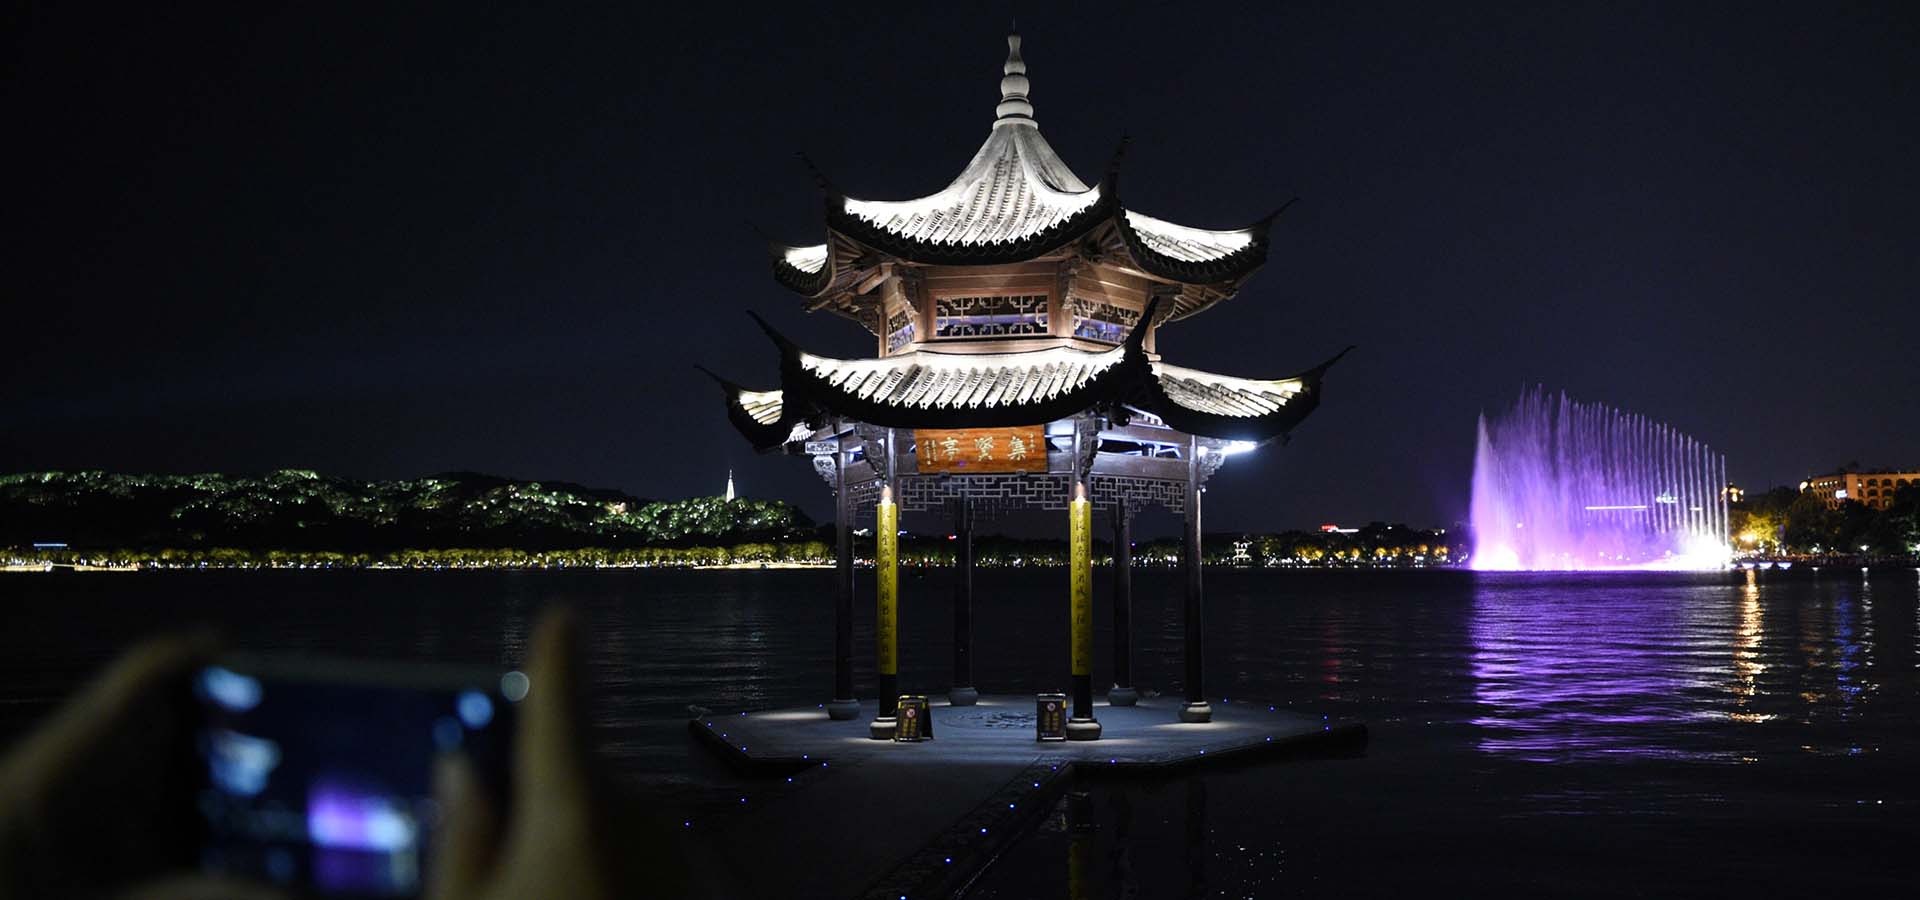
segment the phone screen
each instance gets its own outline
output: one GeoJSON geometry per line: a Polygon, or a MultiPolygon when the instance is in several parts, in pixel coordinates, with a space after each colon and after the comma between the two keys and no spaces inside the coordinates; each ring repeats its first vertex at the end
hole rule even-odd
{"type": "Polygon", "coordinates": [[[197,672],[193,688],[202,717],[194,737],[203,777],[196,801],[206,829],[201,851],[202,869],[328,895],[409,896],[420,892],[437,815],[431,795],[432,766],[440,753],[466,753],[500,804],[504,802],[513,705],[527,693],[526,676],[438,668],[230,657],[197,672]]]}

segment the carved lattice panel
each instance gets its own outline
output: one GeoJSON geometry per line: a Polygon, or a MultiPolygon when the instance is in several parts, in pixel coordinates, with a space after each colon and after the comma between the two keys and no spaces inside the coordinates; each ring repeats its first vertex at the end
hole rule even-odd
{"type": "Polygon", "coordinates": [[[1124,502],[1129,516],[1149,506],[1158,505],[1177,515],[1185,515],[1186,486],[1184,481],[1169,481],[1122,476],[1096,475],[1090,477],[1089,489],[1097,508],[1110,510],[1124,502]]]}
{"type": "Polygon", "coordinates": [[[1041,294],[940,297],[935,302],[935,337],[991,337],[1047,334],[1049,296],[1041,294]]]}
{"type": "Polygon", "coordinates": [[[923,511],[947,509],[950,503],[964,499],[972,503],[976,511],[993,515],[1005,510],[1025,508],[1064,510],[1070,497],[1070,485],[1066,475],[1022,475],[920,476],[902,477],[900,504],[905,511],[923,511]]]}

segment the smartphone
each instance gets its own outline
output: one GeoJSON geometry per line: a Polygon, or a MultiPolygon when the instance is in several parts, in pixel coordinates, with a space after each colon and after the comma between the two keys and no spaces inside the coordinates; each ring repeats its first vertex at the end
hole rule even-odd
{"type": "Polygon", "coordinates": [[[478,669],[229,654],[195,672],[193,690],[198,721],[192,730],[199,787],[196,802],[201,823],[200,864],[205,872],[258,880],[309,895],[407,897],[420,893],[438,817],[431,790],[433,764],[440,754],[465,753],[504,815],[515,706],[530,689],[525,674],[478,669]]]}

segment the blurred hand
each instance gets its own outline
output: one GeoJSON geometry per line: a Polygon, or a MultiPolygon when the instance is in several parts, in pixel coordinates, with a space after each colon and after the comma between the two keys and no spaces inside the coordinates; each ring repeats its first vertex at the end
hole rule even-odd
{"type": "Polygon", "coordinates": [[[435,774],[435,792],[442,814],[427,896],[448,900],[547,897],[599,900],[612,897],[610,858],[602,850],[609,836],[590,766],[581,699],[584,688],[575,620],[569,612],[557,611],[545,615],[535,631],[526,667],[530,688],[519,708],[512,777],[511,815],[505,822],[467,761],[458,755],[442,759],[435,774]]]}
{"type": "Polygon", "coordinates": [[[196,666],[211,656],[214,642],[205,638],[172,637],[146,641],[124,655],[0,761],[0,897],[90,897],[129,890],[135,896],[221,898],[274,896],[261,887],[199,877],[190,871],[194,861],[193,765],[189,741],[188,680],[196,666]]]}
{"type": "MultiPolygon", "coordinates": [[[[194,873],[197,820],[193,804],[196,765],[189,734],[194,719],[188,682],[194,669],[212,657],[212,641],[177,637],[145,642],[124,656],[0,762],[0,898],[78,898],[110,895],[147,900],[249,900],[284,896],[266,886],[194,873]]],[[[467,762],[456,756],[440,761],[434,789],[443,814],[427,888],[432,898],[558,897],[597,900],[614,896],[613,879],[651,886],[653,895],[677,895],[684,886],[666,847],[674,835],[655,822],[625,829],[604,815],[614,804],[593,776],[584,724],[577,625],[565,611],[545,615],[535,634],[526,668],[531,687],[518,716],[510,819],[505,822],[467,762]],[[634,850],[617,857],[603,851],[624,831],[619,843],[634,850]]]]}

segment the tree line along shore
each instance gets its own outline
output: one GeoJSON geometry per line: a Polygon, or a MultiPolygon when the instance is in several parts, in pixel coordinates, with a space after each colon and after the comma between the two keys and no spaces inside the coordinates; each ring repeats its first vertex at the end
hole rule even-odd
{"type": "MultiPolygon", "coordinates": [[[[469,473],[453,473],[403,481],[355,481],[302,470],[283,470],[260,475],[130,475],[95,471],[0,474],[0,541],[6,565],[13,568],[190,569],[526,568],[819,566],[834,560],[831,532],[785,501],[702,497],[658,501],[568,483],[523,481],[469,473]]],[[[1376,523],[1355,533],[1208,534],[1203,546],[1207,563],[1221,565],[1440,566],[1457,556],[1446,533],[1376,523]]],[[[975,539],[976,564],[985,567],[1064,566],[1067,554],[1064,539],[1024,539],[994,535],[975,539]]],[[[910,567],[952,566],[957,546],[947,535],[904,535],[900,561],[910,567]]],[[[1170,537],[1135,543],[1134,562],[1141,566],[1178,565],[1180,541],[1170,537]]],[[[872,534],[858,532],[854,551],[861,564],[870,562],[872,534]]],[[[1096,555],[1110,559],[1110,545],[1096,540],[1096,555]]]]}
{"type": "MultiPolygon", "coordinates": [[[[785,501],[712,497],[654,500],[561,482],[522,481],[468,472],[397,481],[357,481],[300,470],[283,470],[260,475],[130,475],[94,471],[0,474],[0,568],[34,570],[55,567],[126,569],[584,568],[822,566],[834,559],[831,531],[785,501]]],[[[1851,501],[1836,504],[1786,487],[1751,496],[1731,506],[1730,535],[1737,557],[1813,560],[1842,558],[1905,563],[1920,557],[1920,484],[1904,488],[1882,509],[1851,501]]],[[[1206,564],[1260,567],[1439,567],[1459,564],[1471,542],[1465,531],[1375,523],[1351,532],[1209,533],[1202,544],[1206,564]]],[[[1066,545],[1060,538],[1026,539],[993,535],[975,538],[976,564],[985,567],[1064,566],[1066,545]]],[[[902,565],[937,568],[954,564],[956,546],[945,534],[907,534],[900,543],[902,565]]],[[[1143,567],[1178,565],[1180,544],[1172,537],[1136,543],[1133,561],[1143,567]]],[[[854,552],[863,565],[870,559],[871,534],[857,533],[854,552]]],[[[1095,540],[1096,558],[1110,559],[1111,546],[1095,540]]]]}

